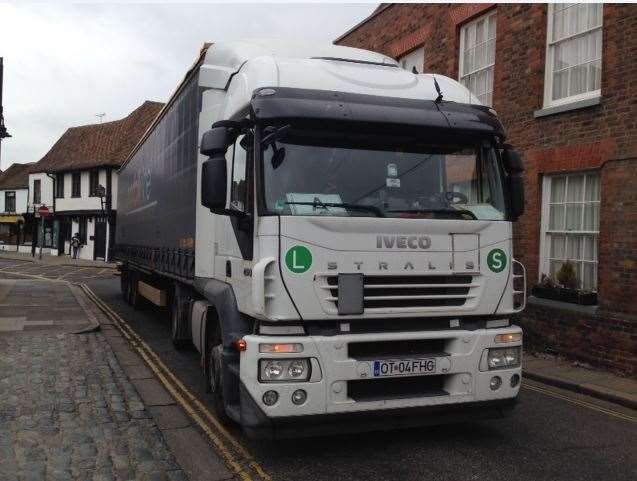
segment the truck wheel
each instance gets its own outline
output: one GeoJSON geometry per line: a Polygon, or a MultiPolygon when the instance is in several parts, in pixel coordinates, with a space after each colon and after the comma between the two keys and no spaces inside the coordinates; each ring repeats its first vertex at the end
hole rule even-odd
{"type": "Polygon", "coordinates": [[[125,301],[128,302],[129,286],[128,272],[127,271],[123,271],[121,272],[120,281],[120,287],[122,296],[125,301]]]}
{"type": "Polygon", "coordinates": [[[129,285],[129,296],[128,300],[130,305],[135,309],[141,309],[143,305],[143,300],[142,296],[138,293],[138,284],[139,276],[135,273],[131,272],[128,283],[129,285]]]}
{"type": "Polygon", "coordinates": [[[223,388],[222,377],[223,367],[222,356],[223,346],[220,339],[212,340],[208,344],[208,351],[207,367],[208,375],[207,377],[208,387],[213,397],[213,406],[218,419],[224,423],[230,422],[230,418],[226,415],[223,388]]]}
{"type": "Polygon", "coordinates": [[[189,322],[188,304],[188,299],[185,299],[183,295],[183,290],[176,284],[171,304],[171,339],[174,346],[177,350],[186,349],[190,344],[190,340],[187,336],[187,322],[189,322]]]}

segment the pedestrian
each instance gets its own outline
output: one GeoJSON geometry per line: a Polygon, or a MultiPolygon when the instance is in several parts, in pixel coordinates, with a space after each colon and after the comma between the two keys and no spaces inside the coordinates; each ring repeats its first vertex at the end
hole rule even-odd
{"type": "Polygon", "coordinates": [[[73,259],[77,259],[78,257],[78,253],[80,248],[81,242],[80,238],[79,233],[75,233],[75,234],[71,239],[71,244],[73,255],[73,259]]]}

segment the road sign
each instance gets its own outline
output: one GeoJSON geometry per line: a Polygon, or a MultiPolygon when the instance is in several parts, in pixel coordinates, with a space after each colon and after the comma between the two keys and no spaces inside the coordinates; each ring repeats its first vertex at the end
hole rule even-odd
{"type": "Polygon", "coordinates": [[[49,209],[46,205],[43,205],[38,208],[38,214],[42,217],[48,217],[50,214],[51,216],[51,211],[49,209]]]}

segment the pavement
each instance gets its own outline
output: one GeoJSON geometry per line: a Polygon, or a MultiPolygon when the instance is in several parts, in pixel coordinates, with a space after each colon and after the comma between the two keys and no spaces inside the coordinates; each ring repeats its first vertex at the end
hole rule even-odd
{"type": "Polygon", "coordinates": [[[576,392],[623,405],[633,409],[637,409],[637,380],[617,376],[611,373],[583,366],[576,362],[570,361],[549,355],[526,353],[523,362],[523,374],[527,378],[576,392]]]}
{"type": "MultiPolygon", "coordinates": [[[[199,355],[193,350],[175,350],[172,346],[167,312],[151,307],[136,311],[122,300],[117,276],[87,278],[90,296],[67,283],[44,281],[32,278],[28,281],[0,281],[0,322],[22,329],[0,333],[0,353],[11,353],[0,357],[0,392],[19,392],[13,396],[0,396],[0,479],[59,479],[180,479],[307,480],[314,481],[353,480],[522,480],[634,480],[637,476],[637,412],[627,406],[585,394],[581,387],[571,387],[576,381],[616,390],[625,381],[623,390],[630,393],[633,381],[619,378],[614,385],[598,370],[586,377],[574,366],[555,358],[527,356],[519,405],[508,419],[394,431],[267,442],[247,439],[236,425],[221,425],[211,412],[212,400],[203,385],[199,355]],[[73,420],[86,438],[63,435],[66,407],[75,407],[73,420]],[[571,383],[539,382],[529,372],[553,380],[571,375],[571,383]],[[22,297],[32,291],[28,286],[51,291],[49,302],[39,290],[29,298],[22,297]],[[98,323],[101,332],[70,334],[98,323]],[[36,333],[44,337],[37,342],[13,340],[36,333]],[[42,305],[55,306],[59,302],[60,312],[42,314],[42,305]],[[47,426],[57,430],[55,442],[47,442],[47,426]],[[116,414],[122,406],[129,421],[118,420],[116,414]],[[39,409],[39,398],[51,404],[52,410],[39,409]],[[126,465],[115,464],[118,452],[128,460],[126,465]],[[70,389],[57,396],[58,384],[70,389]],[[15,321],[19,314],[22,306],[26,319],[15,321]],[[80,407],[82,399],[89,399],[89,407],[80,407]],[[58,319],[51,324],[36,324],[50,319],[58,319]],[[9,292],[5,283],[14,282],[9,292]],[[108,413],[111,421],[99,417],[108,413]],[[31,468],[26,459],[35,459],[31,468]]],[[[0,261],[0,276],[18,276],[4,269],[0,261]]]]}
{"type": "Polygon", "coordinates": [[[0,280],[0,390],[0,475],[0,480],[107,481],[126,480],[179,481],[189,479],[174,457],[164,434],[152,415],[158,401],[148,398],[137,386],[140,376],[134,379],[129,376],[126,362],[111,345],[108,334],[94,330],[100,321],[99,314],[79,288],[68,283],[37,280],[5,280],[0,280]]]}

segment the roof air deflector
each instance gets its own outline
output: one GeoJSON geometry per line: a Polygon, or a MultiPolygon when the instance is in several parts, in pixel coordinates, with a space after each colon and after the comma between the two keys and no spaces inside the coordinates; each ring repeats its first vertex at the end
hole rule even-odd
{"type": "Polygon", "coordinates": [[[333,57],[311,57],[311,59],[334,61],[346,62],[353,63],[371,65],[375,65],[396,68],[399,66],[393,64],[381,62],[377,62],[360,60],[343,58],[333,57]]]}

